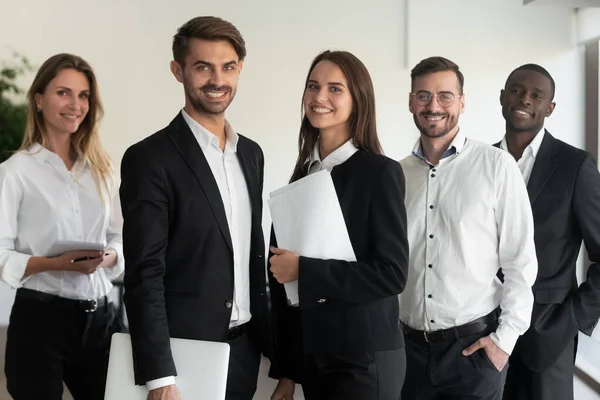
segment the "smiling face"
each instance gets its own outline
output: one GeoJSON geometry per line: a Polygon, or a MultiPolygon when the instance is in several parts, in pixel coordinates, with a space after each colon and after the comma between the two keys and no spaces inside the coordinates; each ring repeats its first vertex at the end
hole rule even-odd
{"type": "Polygon", "coordinates": [[[353,104],[352,96],[349,89],[346,77],[339,66],[333,62],[325,60],[319,62],[311,72],[305,90],[303,100],[303,104],[306,116],[309,120],[312,126],[320,130],[339,130],[348,136],[351,133],[349,127],[353,104]]]}
{"type": "Polygon", "coordinates": [[[183,66],[175,61],[171,61],[171,69],[177,80],[183,84],[186,97],[186,104],[190,105],[196,113],[207,115],[220,115],[224,113],[235,96],[239,77],[243,64],[240,60],[233,46],[227,40],[211,41],[193,38],[189,40],[187,53],[183,66]]]}
{"type": "Polygon", "coordinates": [[[463,113],[464,109],[464,97],[460,90],[460,84],[457,75],[452,71],[441,71],[427,74],[415,77],[412,86],[412,92],[409,98],[409,109],[413,116],[414,121],[421,134],[430,138],[438,138],[443,137],[450,133],[455,134],[458,130],[458,123],[459,115],[463,113]],[[427,103],[423,100],[430,96],[430,101],[427,103]],[[451,102],[446,101],[453,96],[455,99],[451,102]]]}
{"type": "Polygon", "coordinates": [[[547,77],[536,71],[523,69],[524,70],[518,70],[511,74],[506,83],[505,89],[501,91],[500,100],[502,107],[502,113],[506,123],[507,132],[536,134],[543,128],[545,119],[551,115],[555,107],[555,103],[552,102],[553,93],[553,89],[550,81],[547,77]]]}
{"type": "Polygon", "coordinates": [[[90,85],[86,75],[73,69],[63,69],[48,84],[43,93],[36,93],[35,100],[37,110],[42,113],[45,130],[48,135],[69,135],[76,132],[88,113],[89,107],[90,85]]]}

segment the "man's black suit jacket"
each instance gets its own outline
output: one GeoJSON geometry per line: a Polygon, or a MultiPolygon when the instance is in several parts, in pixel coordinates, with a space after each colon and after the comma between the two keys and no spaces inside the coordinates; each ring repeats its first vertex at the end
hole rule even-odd
{"type": "Polygon", "coordinates": [[[404,348],[404,340],[399,323],[399,307],[398,296],[404,289],[407,280],[409,251],[407,235],[407,220],[404,202],[405,190],[405,178],[399,163],[384,156],[359,150],[345,162],[333,168],[331,174],[353,249],[358,262],[353,263],[337,260],[328,260],[300,257],[299,282],[300,308],[288,307],[284,289],[269,271],[276,338],[276,351],[270,374],[274,378],[285,377],[302,383],[305,374],[303,354],[321,354],[348,355],[372,351],[404,348]]]}
{"type": "MultiPolygon", "coordinates": [[[[223,203],[214,177],[199,144],[180,113],[167,127],[129,148],[123,157],[121,169],[122,182],[120,192],[124,222],[123,235],[126,266],[124,279],[125,291],[124,297],[131,335],[137,384],[143,384],[147,381],[176,374],[169,343],[169,337],[225,342],[229,326],[234,289],[234,272],[232,243],[223,203]]],[[[250,269],[251,325],[254,337],[258,338],[263,352],[269,354],[269,340],[268,313],[262,220],[263,154],[258,144],[240,135],[237,150],[249,192],[252,210],[250,269]]]]}
{"type": "Polygon", "coordinates": [[[595,161],[592,155],[556,139],[546,131],[535,161],[527,187],[533,211],[536,249],[538,264],[538,276],[533,288],[535,300],[530,328],[517,342],[513,355],[520,358],[531,370],[540,372],[552,366],[569,342],[573,340],[579,331],[591,335],[600,315],[600,208],[600,175],[595,161]],[[592,263],[588,269],[586,281],[578,287],[576,275],[576,262],[583,240],[592,263]]]}

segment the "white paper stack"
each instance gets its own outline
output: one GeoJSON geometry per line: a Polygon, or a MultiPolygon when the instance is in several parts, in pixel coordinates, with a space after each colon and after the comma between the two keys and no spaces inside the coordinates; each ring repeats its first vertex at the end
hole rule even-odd
{"type": "MultiPolygon", "coordinates": [[[[337,195],[329,171],[323,170],[303,178],[271,193],[268,201],[269,205],[278,247],[298,253],[302,256],[323,259],[335,259],[349,261],[357,261],[351,244],[337,195]]],[[[298,286],[298,281],[284,284],[288,300],[291,305],[299,305],[298,286]]]]}

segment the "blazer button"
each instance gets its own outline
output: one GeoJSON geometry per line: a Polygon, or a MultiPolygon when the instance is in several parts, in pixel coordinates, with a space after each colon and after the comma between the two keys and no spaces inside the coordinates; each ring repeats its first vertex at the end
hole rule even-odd
{"type": "Polygon", "coordinates": [[[258,258],[263,258],[263,255],[262,254],[258,254],[258,258]]]}
{"type": "Polygon", "coordinates": [[[324,303],[328,300],[324,298],[319,299],[317,302],[320,303],[324,303]]]}
{"type": "Polygon", "coordinates": [[[226,308],[231,308],[232,306],[232,302],[231,300],[227,300],[225,303],[226,308]]]}

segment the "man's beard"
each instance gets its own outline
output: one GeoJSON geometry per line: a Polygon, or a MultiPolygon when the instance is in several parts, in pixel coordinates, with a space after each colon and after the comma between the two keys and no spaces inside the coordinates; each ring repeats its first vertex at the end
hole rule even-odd
{"type": "Polygon", "coordinates": [[[235,91],[229,86],[224,86],[206,85],[201,87],[198,91],[191,90],[187,93],[191,104],[195,111],[201,114],[218,115],[223,114],[232,101],[235,95],[235,91]],[[224,97],[229,95],[227,101],[215,101],[217,102],[206,101],[198,95],[198,92],[208,92],[206,91],[225,92],[224,97]]]}
{"type": "Polygon", "coordinates": [[[440,138],[445,136],[455,128],[457,124],[457,119],[453,116],[449,114],[445,113],[422,113],[419,115],[413,115],[413,117],[415,124],[423,135],[430,138],[440,138]],[[420,124],[420,116],[430,116],[437,117],[435,116],[445,117],[445,126],[441,128],[435,127],[432,128],[431,125],[425,126],[420,124]],[[435,132],[431,131],[435,128],[435,132]]]}

